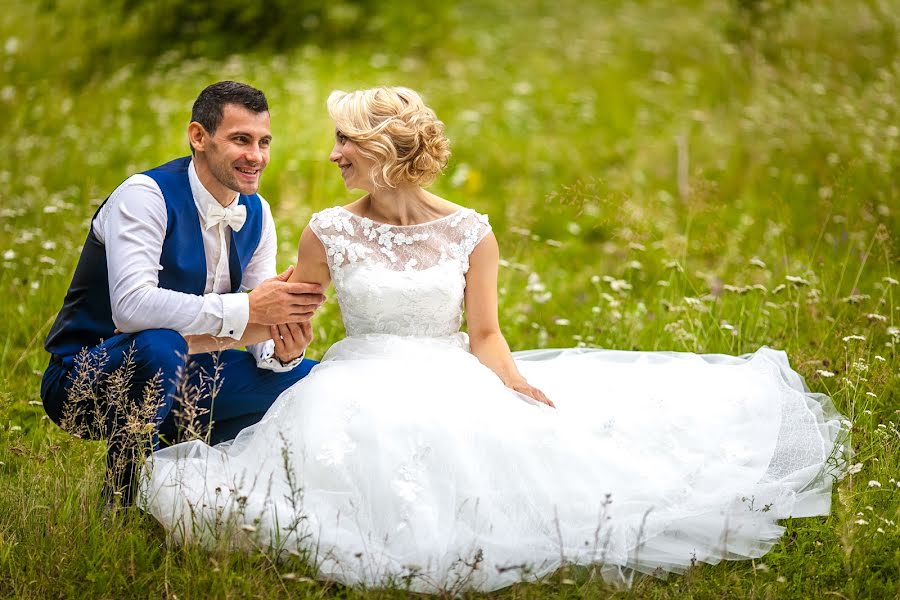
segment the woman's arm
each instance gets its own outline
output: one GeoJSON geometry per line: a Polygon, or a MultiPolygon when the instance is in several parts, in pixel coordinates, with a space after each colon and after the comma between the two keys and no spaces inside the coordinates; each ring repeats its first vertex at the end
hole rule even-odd
{"type": "Polygon", "coordinates": [[[465,303],[471,349],[474,355],[485,365],[495,372],[505,385],[538,401],[553,407],[553,403],[546,397],[542,391],[530,385],[519,372],[511,355],[509,347],[500,329],[498,318],[497,282],[499,261],[499,250],[494,233],[488,233],[472,252],[469,258],[469,269],[466,275],[465,303]]]}
{"type": "Polygon", "coordinates": [[[271,331],[272,327],[254,323],[249,323],[246,328],[243,335],[240,339],[236,339],[225,337],[215,337],[211,335],[190,335],[184,336],[188,344],[188,350],[189,354],[205,353],[219,351],[234,348],[238,348],[272,339],[273,335],[271,331]]]}
{"type": "Polygon", "coordinates": [[[307,226],[303,231],[298,246],[298,256],[297,265],[288,280],[290,282],[317,283],[321,285],[324,293],[331,281],[325,248],[314,232],[307,226]]]}

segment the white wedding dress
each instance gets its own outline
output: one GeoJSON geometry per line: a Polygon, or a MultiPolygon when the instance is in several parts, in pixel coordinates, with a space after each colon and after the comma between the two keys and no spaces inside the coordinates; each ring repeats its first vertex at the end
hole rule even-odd
{"type": "Polygon", "coordinates": [[[530,351],[514,354],[521,373],[557,404],[554,410],[511,391],[470,352],[466,334],[459,332],[468,256],[490,228],[486,218],[467,208],[431,223],[409,226],[382,225],[335,207],[315,214],[310,225],[324,245],[347,332],[306,378],[282,394],[259,424],[244,430],[233,442],[212,447],[196,440],[158,451],[146,462],[142,504],[178,539],[211,543],[224,535],[231,545],[303,552],[317,567],[320,577],[365,586],[405,586],[418,591],[492,590],[553,572],[563,564],[598,564],[606,578],[627,582],[634,571],[660,575],[686,570],[692,563],[763,556],[784,531],[778,519],[828,514],[832,485],[846,464],[841,419],[826,396],[809,392],[782,352],[764,348],[745,356],[579,349],[530,351]]]}

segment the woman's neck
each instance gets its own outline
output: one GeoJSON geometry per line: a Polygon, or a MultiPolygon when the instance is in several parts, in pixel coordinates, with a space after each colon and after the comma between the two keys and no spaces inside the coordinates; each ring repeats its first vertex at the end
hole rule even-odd
{"type": "Polygon", "coordinates": [[[364,199],[361,208],[365,211],[365,215],[378,222],[399,225],[411,225],[429,221],[441,216],[441,207],[434,196],[420,187],[412,184],[402,184],[394,188],[378,187],[370,192],[364,199]]]}

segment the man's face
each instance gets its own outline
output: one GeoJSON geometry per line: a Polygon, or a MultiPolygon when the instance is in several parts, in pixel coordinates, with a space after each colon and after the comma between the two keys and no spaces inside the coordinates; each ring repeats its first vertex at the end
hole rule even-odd
{"type": "Polygon", "coordinates": [[[238,104],[226,104],[223,109],[223,117],[214,134],[207,137],[204,153],[211,174],[221,185],[233,191],[246,195],[254,194],[258,189],[261,175],[269,161],[269,149],[271,140],[270,117],[268,112],[255,113],[238,104]]]}

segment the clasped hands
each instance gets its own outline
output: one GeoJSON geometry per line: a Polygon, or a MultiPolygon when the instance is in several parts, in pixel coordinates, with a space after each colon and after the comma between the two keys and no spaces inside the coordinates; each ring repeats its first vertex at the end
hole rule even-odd
{"type": "Polygon", "coordinates": [[[250,309],[249,322],[268,326],[275,345],[274,353],[276,358],[283,363],[287,363],[299,357],[312,341],[313,335],[310,319],[325,299],[321,285],[288,281],[293,271],[293,267],[289,267],[286,271],[271,279],[265,281],[249,293],[250,309]]]}

